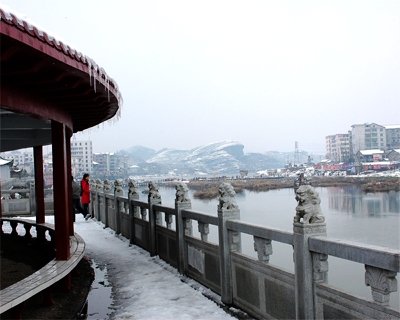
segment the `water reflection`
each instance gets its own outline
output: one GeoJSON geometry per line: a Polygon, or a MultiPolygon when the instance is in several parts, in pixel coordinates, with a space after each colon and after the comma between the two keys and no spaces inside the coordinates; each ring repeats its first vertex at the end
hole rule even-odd
{"type": "Polygon", "coordinates": [[[325,189],[328,191],[328,199],[329,207],[332,211],[356,214],[363,214],[377,216],[384,214],[391,213],[400,214],[400,193],[395,191],[374,193],[364,193],[360,187],[330,187],[325,189]]]}
{"type": "MultiPolygon", "coordinates": [[[[400,250],[400,192],[364,193],[359,187],[320,187],[316,189],[320,195],[321,201],[321,209],[326,219],[328,237],[353,241],[400,250]]],[[[277,190],[271,190],[267,192],[254,192],[244,191],[235,196],[240,209],[241,220],[248,222],[288,231],[293,231],[293,218],[297,204],[294,192],[292,188],[277,190]]],[[[371,299],[371,288],[364,286],[364,265],[329,256],[329,284],[344,290],[371,299]]],[[[273,253],[270,258],[270,263],[292,272],[294,271],[293,260],[293,250],[291,246],[273,241],[273,253]]],[[[189,195],[192,200],[192,209],[211,215],[216,216],[218,200],[198,200],[193,198],[193,192],[189,191],[189,195]]],[[[242,247],[243,253],[256,259],[252,236],[242,234],[242,247]]],[[[160,187],[163,205],[174,207],[175,192],[173,188],[160,187]]],[[[218,243],[218,228],[210,225],[209,242],[218,243]]],[[[399,292],[391,294],[390,305],[399,310],[399,292]]],[[[193,232],[195,237],[200,237],[197,231],[197,223],[193,220],[193,232]]],[[[140,195],[140,200],[147,201],[147,194],[140,195]]]]}

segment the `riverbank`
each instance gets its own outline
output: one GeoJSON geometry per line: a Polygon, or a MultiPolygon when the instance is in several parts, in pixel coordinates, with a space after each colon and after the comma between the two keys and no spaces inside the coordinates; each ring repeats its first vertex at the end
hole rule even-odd
{"type": "MultiPolygon", "coordinates": [[[[240,193],[246,190],[256,192],[263,192],[276,189],[289,188],[293,188],[293,184],[294,182],[292,178],[283,178],[281,179],[257,179],[205,181],[192,181],[187,183],[188,189],[195,190],[194,194],[194,198],[201,199],[212,199],[218,197],[218,186],[225,181],[230,183],[233,187],[236,193],[240,193]]],[[[400,179],[397,177],[362,177],[358,176],[340,177],[327,177],[313,177],[311,181],[314,187],[356,186],[361,187],[364,192],[379,192],[400,191],[400,179]]]]}

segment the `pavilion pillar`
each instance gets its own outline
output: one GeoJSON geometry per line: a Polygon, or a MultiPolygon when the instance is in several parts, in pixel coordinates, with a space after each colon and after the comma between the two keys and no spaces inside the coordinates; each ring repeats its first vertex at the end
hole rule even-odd
{"type": "Polygon", "coordinates": [[[36,223],[45,223],[45,215],[44,192],[44,184],[43,161],[43,150],[42,146],[33,146],[34,166],[35,183],[36,209],[36,223]]]}
{"type": "Polygon", "coordinates": [[[75,214],[74,209],[72,203],[72,174],[71,161],[72,163],[71,156],[71,142],[72,132],[67,127],[66,132],[66,141],[67,163],[67,169],[68,193],[68,197],[69,201],[68,202],[69,212],[68,216],[69,220],[69,235],[72,236],[74,235],[74,222],[75,214]]]}
{"type": "Polygon", "coordinates": [[[52,142],[53,164],[53,177],[54,199],[55,240],[56,256],[56,260],[67,260],[70,258],[69,241],[69,222],[70,212],[68,203],[72,202],[68,199],[71,178],[67,176],[68,172],[67,167],[67,153],[66,140],[67,136],[65,124],[52,120],[52,142]]]}

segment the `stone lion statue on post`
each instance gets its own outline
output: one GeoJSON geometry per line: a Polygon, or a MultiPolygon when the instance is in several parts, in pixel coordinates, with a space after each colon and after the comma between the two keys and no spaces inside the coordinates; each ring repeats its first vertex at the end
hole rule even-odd
{"type": "Polygon", "coordinates": [[[231,184],[224,182],[219,186],[219,199],[218,210],[227,209],[225,210],[230,210],[239,209],[238,205],[235,198],[234,197],[236,194],[231,184]]]}
{"type": "Polygon", "coordinates": [[[123,181],[120,179],[116,179],[114,182],[114,194],[121,193],[123,193],[123,181]]]}
{"type": "Polygon", "coordinates": [[[325,221],[324,217],[321,210],[320,205],[321,200],[320,200],[318,192],[312,186],[308,185],[301,185],[296,192],[296,199],[298,202],[296,209],[296,214],[294,218],[294,223],[299,223],[302,218],[302,223],[306,224],[321,223],[325,221]]]}
{"type": "Polygon", "coordinates": [[[101,190],[102,192],[103,188],[103,183],[98,177],[95,181],[96,185],[96,189],[99,190],[101,190]]]}
{"type": "Polygon", "coordinates": [[[148,199],[161,199],[161,196],[158,190],[158,187],[154,182],[150,181],[148,185],[149,189],[148,199]]]}
{"type": "Polygon", "coordinates": [[[182,182],[178,182],[175,187],[176,191],[176,195],[175,202],[179,203],[190,202],[191,202],[188,193],[189,190],[186,184],[182,182]]]}
{"type": "Polygon", "coordinates": [[[103,183],[103,189],[105,193],[110,193],[111,191],[111,184],[109,180],[107,179],[105,179],[103,183]]]}
{"type": "Polygon", "coordinates": [[[128,191],[128,195],[130,196],[134,195],[138,195],[139,194],[138,190],[138,186],[135,180],[131,179],[129,179],[128,186],[129,187],[128,191]]]}

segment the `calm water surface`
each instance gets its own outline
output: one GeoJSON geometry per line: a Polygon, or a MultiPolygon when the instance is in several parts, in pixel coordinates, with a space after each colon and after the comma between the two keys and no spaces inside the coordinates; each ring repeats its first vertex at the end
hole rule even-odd
{"type": "MultiPolygon", "coordinates": [[[[328,237],[354,241],[394,249],[400,249],[400,192],[369,193],[365,194],[359,187],[327,187],[325,188],[316,188],[321,198],[321,208],[326,220],[328,237]]],[[[241,220],[287,231],[293,232],[293,220],[296,204],[294,189],[290,188],[259,193],[246,191],[235,196],[240,209],[241,220]]],[[[363,297],[371,298],[371,289],[364,284],[364,265],[329,256],[329,284],[363,297]]],[[[289,245],[273,242],[273,252],[269,262],[292,272],[294,268],[292,259],[293,251],[289,245]]],[[[217,210],[218,200],[197,200],[193,198],[193,192],[189,191],[189,195],[192,200],[192,209],[211,215],[217,216],[217,210]]],[[[160,187],[163,205],[174,207],[175,192],[173,188],[160,187]]],[[[254,250],[252,237],[242,233],[242,250],[244,254],[257,258],[254,250]]],[[[217,227],[210,226],[209,242],[218,243],[217,227]]],[[[399,310],[399,292],[391,294],[390,305],[399,310]]],[[[193,222],[194,236],[199,236],[197,229],[197,223],[193,222]]],[[[147,195],[141,193],[140,200],[147,201],[147,195]]]]}

